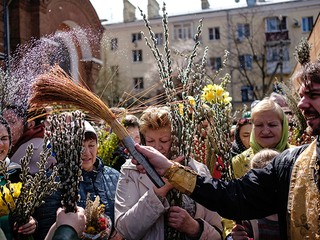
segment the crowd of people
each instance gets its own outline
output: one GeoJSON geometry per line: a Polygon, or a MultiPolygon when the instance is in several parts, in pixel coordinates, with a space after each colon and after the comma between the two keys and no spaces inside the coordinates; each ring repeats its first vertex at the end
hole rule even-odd
{"type": "MultiPolygon", "coordinates": [[[[172,149],[172,113],[167,106],[155,106],[146,108],[139,117],[125,113],[119,118],[136,144],[136,149],[146,156],[165,182],[164,187],[156,188],[144,168],[128,155],[120,142],[116,154],[120,153],[121,157],[113,166],[108,166],[98,155],[99,132],[94,122],[85,121],[83,147],[81,154],[81,180],[78,187],[79,193],[76,213],[66,213],[62,205],[61,188],[46,197],[41,205],[37,207],[27,223],[21,226],[10,223],[10,215],[0,216],[0,235],[4,239],[14,239],[13,232],[16,231],[27,236],[32,234],[35,239],[80,239],[86,228],[86,215],[87,199],[95,200],[98,196],[106,215],[110,218],[112,228],[108,238],[113,240],[130,239],[246,239],[317,239],[320,235],[319,213],[320,165],[319,158],[320,144],[317,136],[320,132],[320,62],[316,61],[303,67],[293,80],[301,98],[298,105],[306,119],[309,133],[317,138],[310,145],[294,146],[289,143],[289,125],[292,120],[292,114],[282,95],[274,94],[254,103],[249,111],[237,120],[234,128],[234,139],[230,148],[233,158],[230,166],[236,179],[229,182],[216,178],[215,171],[211,172],[203,162],[196,161],[192,156],[179,156],[173,160],[172,149]]],[[[8,182],[17,183],[22,181],[20,161],[24,154],[28,145],[33,144],[34,150],[29,166],[29,174],[34,176],[38,172],[37,163],[40,158],[44,135],[47,114],[37,114],[42,117],[34,118],[27,109],[10,103],[4,109],[0,118],[0,160],[5,162],[8,178],[0,176],[2,186],[8,182]]],[[[47,174],[51,173],[56,161],[53,153],[47,160],[47,174]]],[[[107,239],[104,235],[99,239],[107,239]]]]}
{"type": "MultiPolygon", "coordinates": [[[[292,80],[301,99],[298,105],[307,121],[308,127],[307,131],[316,138],[312,143],[296,147],[290,147],[277,155],[271,162],[261,169],[252,168],[243,176],[230,182],[226,182],[218,179],[207,178],[199,175],[178,163],[171,161],[159,152],[152,148],[146,146],[136,145],[137,150],[146,156],[160,175],[165,177],[175,188],[188,195],[197,202],[210,209],[218,212],[221,216],[239,221],[246,219],[259,219],[276,214],[278,218],[279,232],[281,239],[319,239],[319,212],[318,208],[319,190],[319,153],[320,115],[320,60],[305,64],[292,80]]],[[[248,233],[238,235],[240,228],[236,226],[230,236],[235,239],[248,239],[248,233]]],[[[278,130],[277,135],[281,138],[281,129],[284,121],[279,118],[279,114],[275,119],[278,130]]],[[[271,132],[272,126],[264,125],[262,131],[271,132]]],[[[144,168],[133,160],[139,170],[144,173],[144,168]]],[[[253,125],[252,138],[255,131],[255,125],[253,125]]],[[[270,146],[286,145],[286,143],[278,144],[270,146]]],[[[264,138],[269,139],[267,133],[264,138]]]]}

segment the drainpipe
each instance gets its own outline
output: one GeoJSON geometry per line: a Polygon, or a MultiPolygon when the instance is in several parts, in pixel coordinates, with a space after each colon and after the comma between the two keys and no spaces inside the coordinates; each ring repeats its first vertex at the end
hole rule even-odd
{"type": "Polygon", "coordinates": [[[3,13],[4,31],[3,37],[4,41],[4,54],[3,58],[5,62],[6,71],[10,69],[10,36],[9,17],[9,7],[8,7],[11,1],[7,2],[7,0],[3,0],[3,13]]]}
{"type": "MultiPolygon", "coordinates": [[[[231,54],[231,50],[232,32],[232,28],[231,23],[230,14],[229,10],[226,10],[227,24],[227,49],[231,54]]],[[[232,101],[234,101],[234,92],[233,75],[233,69],[230,65],[229,70],[229,72],[231,80],[230,84],[231,86],[230,90],[231,90],[230,94],[232,97],[232,101]]]]}

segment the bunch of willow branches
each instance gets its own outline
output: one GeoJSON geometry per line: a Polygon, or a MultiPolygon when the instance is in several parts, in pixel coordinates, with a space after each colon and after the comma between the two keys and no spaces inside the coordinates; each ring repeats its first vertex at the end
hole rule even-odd
{"type": "Polygon", "coordinates": [[[60,186],[62,198],[62,205],[65,209],[66,212],[76,212],[77,208],[78,194],[78,189],[82,174],[81,167],[82,162],[81,157],[85,129],[84,126],[84,115],[79,111],[74,111],[71,116],[71,121],[67,123],[65,114],[55,115],[49,116],[48,121],[49,124],[46,130],[50,136],[50,140],[53,152],[57,161],[58,172],[60,181],[61,182],[60,186]]]}
{"type": "MultiPolygon", "coordinates": [[[[178,96],[174,82],[171,53],[169,46],[169,39],[168,16],[166,10],[165,2],[162,9],[163,13],[162,24],[163,22],[164,44],[164,57],[157,45],[157,40],[148,20],[140,8],[141,15],[149,32],[150,41],[143,33],[146,42],[154,56],[157,64],[160,78],[163,84],[168,101],[167,102],[170,109],[172,138],[171,157],[174,158],[180,155],[185,155],[185,164],[187,166],[190,154],[195,132],[195,118],[192,117],[192,106],[190,104],[188,97],[193,91],[193,86],[190,84],[189,79],[193,79],[195,83],[197,78],[203,79],[199,75],[204,71],[200,71],[196,75],[192,70],[194,67],[194,61],[197,54],[197,50],[200,44],[199,38],[201,34],[202,24],[202,19],[200,22],[197,33],[195,36],[195,44],[191,53],[187,58],[187,65],[184,69],[179,69],[178,79],[182,86],[182,92],[180,104],[182,104],[183,111],[181,112],[179,107],[178,96]]],[[[182,206],[182,194],[178,191],[173,189],[166,195],[170,205],[182,206]]],[[[183,239],[183,234],[176,230],[166,225],[165,230],[165,235],[166,239],[183,239]]],[[[201,64],[198,67],[199,69],[204,68],[201,64]]],[[[205,62],[206,60],[201,61],[205,62]]]]}
{"type": "MultiPolygon", "coordinates": [[[[173,71],[173,62],[169,45],[169,38],[168,17],[165,2],[162,9],[163,13],[162,21],[164,40],[164,54],[159,50],[156,37],[145,14],[140,10],[142,16],[149,33],[149,38],[142,32],[147,45],[150,49],[156,61],[158,68],[159,75],[163,85],[167,99],[167,105],[170,107],[172,139],[171,154],[172,159],[180,155],[185,156],[185,165],[187,165],[191,157],[197,158],[197,154],[201,154],[202,149],[199,150],[194,143],[195,139],[205,141],[202,135],[204,130],[202,126],[203,121],[207,121],[212,114],[208,114],[202,96],[204,86],[209,82],[214,80],[207,78],[206,71],[208,48],[206,47],[200,60],[196,58],[199,54],[200,40],[203,24],[201,19],[195,35],[194,36],[194,44],[190,53],[186,54],[179,54],[179,56],[184,58],[185,65],[173,71]],[[174,79],[182,87],[181,95],[175,90],[179,88],[174,83],[174,79]],[[175,71],[179,74],[174,74],[175,71]]],[[[182,206],[182,195],[178,191],[173,190],[168,193],[167,198],[171,206],[172,205],[182,206]]],[[[183,235],[174,229],[170,228],[166,225],[166,239],[183,239],[183,235]]],[[[223,122],[224,126],[223,130],[227,129],[229,133],[229,118],[227,122],[223,122]]],[[[219,138],[221,136],[220,132],[211,132],[214,134],[220,134],[215,137],[219,138]]],[[[219,111],[221,110],[212,108],[210,111],[219,111]]],[[[227,155],[227,151],[223,151],[224,155],[227,155]]],[[[213,77],[216,78],[220,71],[213,77]]],[[[221,139],[216,140],[221,143],[221,139]]],[[[227,120],[224,117],[222,121],[227,120]]],[[[205,160],[200,162],[206,162],[205,160]]]]}
{"type": "Polygon", "coordinates": [[[170,108],[171,114],[172,140],[171,154],[173,159],[181,154],[185,156],[186,165],[193,148],[191,148],[196,132],[196,126],[200,121],[201,117],[198,113],[198,109],[201,108],[201,94],[198,94],[204,85],[205,65],[207,61],[207,47],[199,64],[195,60],[200,44],[200,39],[202,28],[202,21],[201,19],[194,38],[195,43],[190,54],[183,56],[186,60],[187,66],[177,69],[178,73],[177,78],[179,85],[182,85],[181,97],[176,91],[177,87],[174,83],[174,79],[173,62],[169,45],[169,38],[168,17],[165,2],[162,9],[163,13],[162,21],[164,37],[164,54],[160,51],[157,44],[157,40],[148,20],[142,10],[140,8],[141,16],[142,16],[149,33],[149,38],[142,32],[146,42],[154,56],[158,69],[160,80],[162,81],[166,96],[168,100],[167,103],[170,108]],[[189,100],[190,96],[195,96],[192,105],[189,100]]]}
{"type": "MultiPolygon", "coordinates": [[[[20,191],[19,197],[14,197],[14,192],[10,191],[11,196],[14,200],[14,206],[11,206],[10,203],[7,203],[10,212],[9,214],[9,218],[11,225],[15,224],[19,227],[29,222],[30,217],[34,212],[35,208],[41,205],[43,202],[44,197],[50,195],[57,190],[59,183],[55,182],[55,179],[57,175],[57,170],[54,166],[53,172],[49,177],[46,173],[46,168],[47,160],[51,154],[51,150],[47,147],[49,143],[48,137],[45,135],[43,149],[40,155],[40,159],[38,163],[37,163],[39,170],[34,176],[29,175],[29,165],[33,151],[33,144],[29,145],[26,150],[26,154],[21,160],[21,172],[20,177],[22,184],[20,191]]],[[[3,160],[0,165],[0,174],[3,175],[6,181],[6,187],[10,190],[10,183],[9,176],[7,172],[7,168],[3,160]]],[[[33,239],[33,236],[26,236],[18,233],[17,239],[33,239]]],[[[2,193],[4,188],[0,186],[2,193]]],[[[4,195],[2,195],[4,201],[6,201],[4,195]]]]}
{"type": "MultiPolygon", "coordinates": [[[[300,100],[300,97],[298,93],[290,80],[286,82],[276,82],[276,85],[278,85],[285,96],[287,101],[287,103],[293,114],[293,122],[290,131],[291,135],[289,140],[291,144],[296,145],[300,145],[304,144],[309,143],[314,139],[306,133],[307,124],[305,119],[301,111],[298,107],[298,104],[300,100]]],[[[306,38],[302,38],[299,43],[295,48],[294,56],[299,64],[303,67],[310,62],[310,54],[311,46],[308,42],[306,38]]]]}

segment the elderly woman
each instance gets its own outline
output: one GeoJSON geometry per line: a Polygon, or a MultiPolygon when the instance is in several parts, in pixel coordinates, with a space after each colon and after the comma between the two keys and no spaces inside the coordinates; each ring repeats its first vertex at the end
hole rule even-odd
{"type": "Polygon", "coordinates": [[[262,149],[267,148],[274,149],[281,152],[289,147],[288,140],[288,121],[281,107],[273,101],[268,98],[266,98],[261,101],[253,108],[251,118],[253,126],[250,138],[250,148],[240,154],[236,156],[232,159],[232,163],[234,172],[236,178],[240,177],[250,170],[250,161],[254,155],[262,149]]]}
{"type": "MultiPolygon", "coordinates": [[[[216,213],[208,210],[195,202],[185,195],[182,195],[183,202],[182,207],[170,205],[166,197],[172,187],[168,182],[164,186],[158,189],[145,174],[141,174],[129,160],[122,166],[116,193],[115,210],[115,221],[116,229],[127,239],[138,239],[151,240],[155,239],[159,240],[168,239],[168,230],[173,229],[179,232],[183,236],[179,239],[221,239],[221,217],[216,213]]],[[[171,134],[170,111],[165,107],[158,108],[152,107],[144,111],[140,119],[140,130],[142,134],[146,145],[154,147],[164,155],[170,159],[170,150],[172,141],[171,134]]],[[[189,166],[201,175],[210,176],[210,172],[205,165],[190,159],[189,166]]]]}
{"type": "MultiPolygon", "coordinates": [[[[8,176],[11,183],[16,183],[21,181],[20,177],[21,169],[20,165],[16,163],[11,162],[9,158],[8,159],[8,154],[11,148],[12,143],[11,136],[11,131],[8,122],[0,115],[0,161],[5,161],[6,163],[8,176]]],[[[33,234],[36,229],[36,222],[31,216],[29,222],[19,228],[18,232],[26,235],[33,234]]],[[[9,226],[8,215],[0,217],[0,225],[7,239],[8,240],[12,239],[11,233],[12,231],[9,226]]],[[[5,185],[6,181],[2,175],[0,175],[0,185],[5,185]]]]}
{"type": "MultiPolygon", "coordinates": [[[[98,195],[100,198],[100,202],[105,205],[105,212],[113,221],[114,217],[114,201],[117,182],[118,180],[119,172],[112,168],[103,165],[102,161],[97,155],[97,133],[89,122],[85,122],[85,130],[84,149],[81,156],[82,160],[82,180],[79,185],[79,195],[80,199],[77,204],[81,207],[85,209],[87,196],[89,195],[91,200],[94,200],[98,195]]],[[[39,230],[36,239],[44,239],[49,229],[56,219],[56,212],[59,207],[61,207],[61,195],[58,191],[46,199],[44,204],[39,207],[36,212],[37,219],[39,220],[39,230]]],[[[114,231],[112,236],[116,236],[116,231],[114,231]]]]}

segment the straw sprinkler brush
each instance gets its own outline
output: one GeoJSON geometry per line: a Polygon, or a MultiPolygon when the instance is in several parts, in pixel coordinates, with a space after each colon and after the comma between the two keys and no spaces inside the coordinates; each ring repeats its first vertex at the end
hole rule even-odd
{"type": "Polygon", "coordinates": [[[129,135],[125,127],[121,125],[114,115],[105,103],[98,98],[95,94],[83,87],[74,83],[66,73],[59,67],[54,67],[50,73],[41,75],[34,81],[32,88],[32,93],[29,102],[32,109],[43,107],[54,104],[69,105],[75,106],[79,109],[90,113],[95,117],[102,119],[110,125],[112,129],[123,143],[133,157],[135,159],[144,167],[148,176],[157,187],[163,187],[164,182],[146,158],[135,149],[133,140],[129,135]]]}

